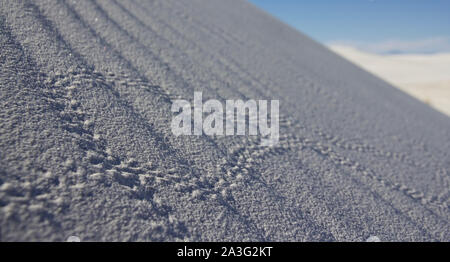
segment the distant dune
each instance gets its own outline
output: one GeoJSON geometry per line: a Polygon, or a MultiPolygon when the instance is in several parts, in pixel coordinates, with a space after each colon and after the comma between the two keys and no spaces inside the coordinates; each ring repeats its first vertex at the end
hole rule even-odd
{"type": "Polygon", "coordinates": [[[363,52],[351,47],[334,45],[330,47],[332,50],[369,71],[388,81],[397,87],[442,112],[450,116],[450,54],[422,54],[378,55],[363,52]]]}
{"type": "Polygon", "coordinates": [[[233,0],[146,1],[142,0],[39,0],[0,0],[0,241],[65,241],[69,238],[87,241],[362,241],[377,239],[384,241],[450,241],[450,121],[447,117],[388,84],[245,1],[233,0]],[[192,101],[195,91],[203,92],[203,99],[280,100],[280,142],[272,147],[261,146],[261,136],[174,136],[171,131],[172,103],[176,98],[192,101]]]}

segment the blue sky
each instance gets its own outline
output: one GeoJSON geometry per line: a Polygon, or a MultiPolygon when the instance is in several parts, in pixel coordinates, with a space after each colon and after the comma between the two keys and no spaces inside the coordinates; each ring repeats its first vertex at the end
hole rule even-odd
{"type": "Polygon", "coordinates": [[[386,52],[427,53],[438,52],[450,52],[450,0],[249,0],[254,4],[324,44],[342,44],[354,46],[368,51],[381,53],[386,52]]]}

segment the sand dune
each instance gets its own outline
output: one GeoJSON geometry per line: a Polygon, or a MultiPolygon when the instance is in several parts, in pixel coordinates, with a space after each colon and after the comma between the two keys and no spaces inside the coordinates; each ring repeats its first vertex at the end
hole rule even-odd
{"type": "Polygon", "coordinates": [[[142,0],[40,1],[18,1],[0,0],[0,241],[64,241],[70,236],[77,236],[83,241],[244,241],[364,241],[373,235],[384,241],[449,241],[450,153],[450,124],[448,118],[345,60],[322,46],[244,1],[236,0],[146,1],[142,0]],[[172,100],[179,98],[191,100],[195,91],[202,91],[205,99],[280,99],[280,141],[275,147],[260,147],[259,137],[237,136],[173,136],[170,129],[172,100]]]}
{"type": "Polygon", "coordinates": [[[367,53],[358,50],[351,47],[334,45],[329,47],[334,51],[358,65],[388,81],[402,90],[435,108],[436,109],[450,116],[450,54],[412,54],[390,55],[379,55],[367,53]]]}

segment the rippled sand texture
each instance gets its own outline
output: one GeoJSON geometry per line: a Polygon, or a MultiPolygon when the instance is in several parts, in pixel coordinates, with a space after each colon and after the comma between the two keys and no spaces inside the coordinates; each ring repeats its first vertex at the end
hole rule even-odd
{"type": "Polygon", "coordinates": [[[64,241],[70,236],[77,236],[83,241],[215,241],[219,240],[284,241],[364,241],[373,235],[384,241],[449,241],[450,161],[450,122],[448,118],[350,63],[248,3],[240,0],[141,1],[137,0],[110,1],[0,0],[0,240],[5,241],[31,240],[44,241],[64,241]],[[274,147],[261,147],[258,137],[234,136],[220,137],[198,136],[173,136],[170,129],[172,100],[179,98],[191,101],[195,91],[203,91],[203,99],[280,99],[280,143],[274,147]]]}

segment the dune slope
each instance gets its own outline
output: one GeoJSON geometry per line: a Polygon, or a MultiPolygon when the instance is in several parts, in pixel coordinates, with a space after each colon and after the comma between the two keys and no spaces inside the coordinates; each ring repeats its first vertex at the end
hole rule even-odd
{"type": "Polygon", "coordinates": [[[315,42],[244,1],[198,0],[185,1],[103,0],[76,1],[68,0],[14,1],[0,0],[0,241],[63,241],[73,235],[84,241],[216,241],[220,240],[283,241],[364,241],[372,235],[386,241],[449,241],[450,161],[450,122],[448,118],[334,54],[315,42]],[[170,129],[172,100],[179,98],[192,101],[194,91],[202,91],[204,99],[280,99],[280,141],[275,147],[261,147],[257,137],[237,136],[218,137],[200,136],[173,136],[170,129]]]}

